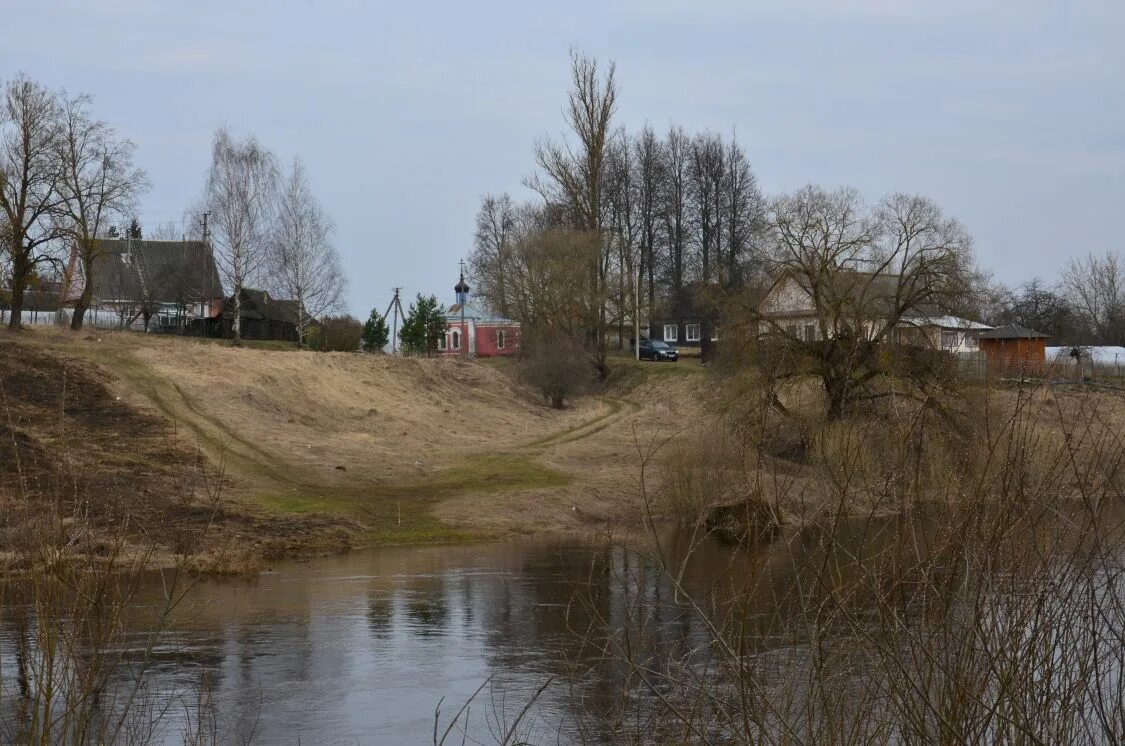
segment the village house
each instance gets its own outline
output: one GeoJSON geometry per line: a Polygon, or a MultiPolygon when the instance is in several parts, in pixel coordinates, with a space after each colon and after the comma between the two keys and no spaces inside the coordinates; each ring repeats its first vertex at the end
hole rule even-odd
{"type": "Polygon", "coordinates": [[[470,288],[462,274],[455,288],[455,301],[445,313],[446,333],[438,338],[438,353],[442,356],[451,357],[462,355],[485,357],[512,356],[518,352],[520,339],[520,322],[492,315],[470,304],[469,299],[470,288]]]}
{"type": "MultiPolygon", "coordinates": [[[[132,239],[100,239],[96,242],[90,303],[84,322],[92,326],[157,331],[177,331],[219,314],[222,307],[223,289],[210,247],[202,241],[163,241],[132,239]]],[[[66,271],[62,296],[67,321],[75,303],[82,294],[86,281],[76,249],[72,249],[66,271]]]]}
{"type": "MultiPolygon", "coordinates": [[[[299,318],[297,301],[272,297],[267,290],[242,288],[240,307],[240,338],[250,340],[269,340],[293,342],[299,342],[298,328],[299,318]]],[[[228,338],[233,336],[234,303],[233,296],[223,300],[217,315],[193,323],[191,332],[204,336],[228,338]]]]}
{"type": "Polygon", "coordinates": [[[669,300],[656,309],[649,320],[647,339],[661,341],[679,348],[700,349],[705,346],[705,341],[717,342],[719,338],[718,331],[718,315],[709,299],[719,291],[718,285],[693,282],[677,297],[669,300]],[[704,341],[704,334],[709,335],[709,339],[704,341]]]}
{"type": "MultiPolygon", "coordinates": [[[[912,308],[901,316],[885,338],[890,343],[930,348],[956,354],[979,353],[981,338],[992,326],[946,313],[935,307],[912,308]]],[[[760,331],[763,335],[779,330],[792,338],[813,342],[821,337],[821,317],[806,279],[789,273],[778,278],[765,294],[759,306],[761,318],[760,331]]],[[[887,274],[883,275],[840,269],[834,279],[835,308],[849,323],[861,327],[868,338],[876,336],[880,331],[894,299],[899,277],[887,274]]],[[[829,337],[835,332],[827,329],[829,337]]]]}

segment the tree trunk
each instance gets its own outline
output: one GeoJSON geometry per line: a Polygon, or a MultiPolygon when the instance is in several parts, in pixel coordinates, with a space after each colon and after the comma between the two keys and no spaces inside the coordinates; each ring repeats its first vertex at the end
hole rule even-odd
{"type": "Polygon", "coordinates": [[[23,305],[26,282],[26,273],[13,272],[11,299],[10,307],[11,311],[8,326],[10,330],[18,331],[21,327],[23,305]]]}
{"type": "Polygon", "coordinates": [[[233,298],[234,303],[232,323],[232,340],[235,346],[241,345],[241,284],[236,282],[233,298]]]}
{"type": "Polygon", "coordinates": [[[297,301],[298,305],[297,310],[298,317],[297,320],[297,340],[299,349],[305,349],[305,324],[301,294],[298,294],[297,301]]]}
{"type": "Polygon", "coordinates": [[[89,282],[87,282],[84,287],[82,292],[76,302],[70,325],[73,331],[80,331],[83,326],[85,313],[89,307],[91,296],[89,282]]]}
{"type": "Polygon", "coordinates": [[[848,379],[846,375],[831,372],[824,375],[823,382],[828,399],[827,421],[837,421],[843,418],[847,404],[848,390],[848,379]]]}

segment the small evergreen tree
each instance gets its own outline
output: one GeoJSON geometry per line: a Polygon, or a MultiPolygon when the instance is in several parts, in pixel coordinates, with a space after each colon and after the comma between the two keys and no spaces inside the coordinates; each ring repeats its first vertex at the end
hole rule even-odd
{"type": "Polygon", "coordinates": [[[430,354],[436,351],[439,337],[445,333],[445,315],[435,296],[423,296],[419,294],[415,301],[411,303],[399,335],[404,352],[411,354],[430,354]]]}
{"type": "Polygon", "coordinates": [[[376,309],[372,309],[371,313],[363,328],[362,345],[363,352],[382,352],[389,341],[390,334],[385,320],[376,309]]]}
{"type": "Polygon", "coordinates": [[[127,230],[127,237],[134,240],[139,240],[143,239],[142,229],[138,220],[134,216],[131,220],[127,230]]]}

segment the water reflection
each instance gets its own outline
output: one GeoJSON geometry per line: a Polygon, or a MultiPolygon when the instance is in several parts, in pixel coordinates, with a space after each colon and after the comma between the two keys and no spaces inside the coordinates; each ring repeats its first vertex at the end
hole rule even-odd
{"type": "MultiPolygon", "coordinates": [[[[469,712],[469,735],[486,742],[509,726],[529,698],[550,680],[525,728],[549,742],[604,739],[596,725],[574,721],[569,714],[581,710],[599,712],[609,721],[637,713],[617,711],[623,692],[636,684],[635,671],[622,662],[623,652],[653,667],[698,656],[711,642],[710,630],[684,600],[684,591],[726,613],[737,614],[753,651],[769,651],[781,667],[791,661],[793,637],[783,633],[803,568],[813,562],[818,572],[843,577],[872,562],[900,562],[901,547],[927,543],[932,527],[889,519],[837,527],[837,540],[829,544],[815,532],[792,533],[757,551],[744,551],[687,536],[662,536],[659,553],[672,571],[662,569],[660,559],[620,547],[567,542],[420,548],[386,548],[307,563],[284,564],[251,580],[210,580],[199,584],[176,614],[172,633],[155,655],[146,689],[155,702],[176,702],[165,710],[162,735],[171,744],[213,703],[213,728],[223,742],[294,743],[409,743],[432,740],[436,707],[440,701],[443,725],[485,681],[492,681],[469,712]]],[[[16,599],[4,606],[0,629],[0,717],[14,719],[19,687],[27,685],[19,663],[31,615],[16,599]]],[[[162,602],[162,582],[155,576],[145,583],[125,622],[139,645],[162,602]]]]}
{"type": "MultiPolygon", "coordinates": [[[[176,614],[172,633],[153,654],[145,690],[150,697],[176,703],[166,709],[161,734],[175,744],[200,715],[202,702],[214,704],[206,725],[228,742],[249,739],[262,743],[400,743],[431,739],[437,702],[447,718],[491,676],[492,683],[471,711],[470,731],[485,740],[504,727],[547,680],[559,682],[545,691],[528,726],[542,733],[563,732],[562,741],[577,735],[566,716],[575,696],[587,704],[615,702],[629,673],[623,664],[606,656],[594,630],[635,628],[637,644],[659,657],[681,656],[708,637],[695,616],[676,603],[670,577],[629,550],[578,543],[534,543],[432,548],[388,548],[307,563],[286,564],[250,580],[210,580],[199,583],[176,614]],[[632,601],[639,592],[648,602],[641,620],[632,601]]],[[[711,593],[716,584],[730,584],[731,573],[743,559],[729,548],[707,542],[699,548],[680,580],[694,589],[711,593]]],[[[0,646],[5,694],[27,682],[19,673],[21,606],[11,601],[5,608],[0,646]]],[[[162,581],[155,576],[143,586],[125,621],[139,648],[162,603],[162,581]]],[[[688,546],[672,542],[663,549],[674,559],[684,555],[688,546]]],[[[4,696],[4,718],[16,717],[10,707],[19,697],[4,696]]]]}

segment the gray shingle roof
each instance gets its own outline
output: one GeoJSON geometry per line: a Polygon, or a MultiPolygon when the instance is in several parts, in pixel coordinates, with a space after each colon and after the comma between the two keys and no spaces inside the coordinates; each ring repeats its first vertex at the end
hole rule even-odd
{"type": "Polygon", "coordinates": [[[104,301],[128,299],[144,299],[156,302],[175,303],[187,300],[207,300],[223,297],[224,293],[212,253],[202,241],[159,241],[103,239],[96,242],[98,254],[94,262],[93,293],[95,299],[104,301]]]}

